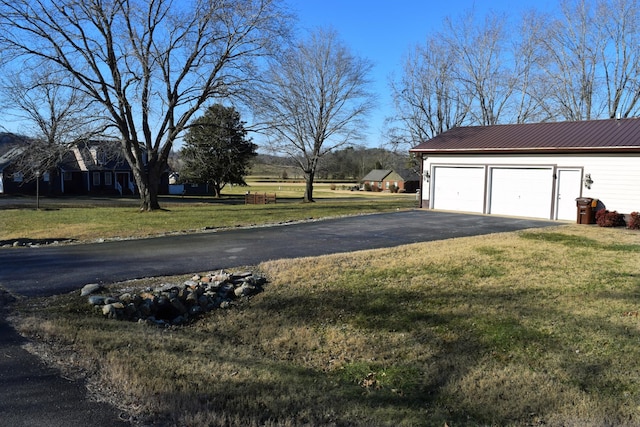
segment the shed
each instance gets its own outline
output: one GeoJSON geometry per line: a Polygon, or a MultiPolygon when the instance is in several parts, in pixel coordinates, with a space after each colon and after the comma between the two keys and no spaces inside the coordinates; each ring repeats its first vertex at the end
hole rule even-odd
{"type": "Polygon", "coordinates": [[[434,209],[561,220],[576,220],[576,199],[585,197],[598,199],[603,207],[627,214],[640,209],[640,118],[585,121],[538,123],[453,128],[411,149],[421,161],[421,179],[420,202],[422,207],[434,209]]]}

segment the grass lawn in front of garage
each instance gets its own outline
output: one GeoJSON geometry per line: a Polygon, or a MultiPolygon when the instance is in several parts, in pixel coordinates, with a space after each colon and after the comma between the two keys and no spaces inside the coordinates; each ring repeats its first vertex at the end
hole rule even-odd
{"type": "MultiPolygon", "coordinates": [[[[401,247],[293,260],[275,260],[251,267],[270,278],[263,292],[229,309],[212,311],[187,326],[160,329],[142,324],[105,319],[76,293],[17,304],[13,323],[24,334],[39,342],[50,356],[72,371],[88,373],[92,385],[107,387],[115,402],[155,425],[223,426],[276,425],[426,426],[531,425],[597,426],[604,425],[634,426],[640,424],[640,374],[638,369],[640,326],[640,234],[636,231],[576,225],[563,226],[407,245],[401,247]]],[[[112,285],[111,289],[139,289],[189,277],[148,279],[112,285]]]]}

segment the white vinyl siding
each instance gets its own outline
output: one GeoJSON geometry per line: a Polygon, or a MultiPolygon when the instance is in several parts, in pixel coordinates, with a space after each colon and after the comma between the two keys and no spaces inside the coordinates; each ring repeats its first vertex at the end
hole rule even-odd
{"type": "MultiPolygon", "coordinates": [[[[479,211],[485,213],[496,213],[495,209],[491,210],[491,187],[489,174],[496,168],[530,168],[539,166],[553,169],[556,177],[561,176],[564,169],[580,170],[580,180],[578,184],[575,174],[569,178],[573,181],[572,188],[577,184],[579,188],[566,192],[561,202],[555,198],[559,189],[554,182],[542,181],[539,185],[549,186],[540,190],[549,195],[549,202],[544,202],[544,207],[535,216],[547,219],[563,219],[570,220],[570,204],[575,210],[575,197],[587,197],[599,199],[607,209],[627,214],[640,209],[640,154],[615,154],[551,155],[431,155],[424,160],[423,170],[433,174],[439,165],[467,166],[467,168],[484,168],[487,172],[487,179],[479,180],[484,185],[480,188],[474,183],[474,191],[487,200],[486,209],[479,211]],[[582,179],[585,174],[590,174],[593,181],[590,189],[583,186],[582,179]],[[546,203],[552,203],[551,207],[546,203]]],[[[423,181],[423,198],[431,208],[440,209],[436,200],[438,196],[437,178],[423,181]]],[[[469,211],[468,207],[459,207],[452,210],[469,211]]],[[[532,201],[537,196],[532,193],[529,197],[532,201]]]]}
{"type": "Polygon", "coordinates": [[[584,174],[590,174],[593,181],[590,190],[582,186],[583,196],[600,199],[609,210],[615,210],[621,213],[630,213],[634,211],[640,211],[640,169],[640,156],[619,155],[606,157],[587,157],[588,162],[584,168],[584,174]]]}

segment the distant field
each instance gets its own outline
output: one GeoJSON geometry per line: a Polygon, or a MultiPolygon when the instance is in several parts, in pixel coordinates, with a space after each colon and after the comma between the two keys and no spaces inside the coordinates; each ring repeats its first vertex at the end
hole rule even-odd
{"type": "Polygon", "coordinates": [[[271,164],[257,163],[251,167],[249,175],[252,177],[256,176],[261,177],[282,178],[283,174],[286,173],[286,175],[292,178],[297,177],[302,178],[302,174],[299,168],[294,166],[276,165],[271,164]]]}
{"type": "MultiPolygon", "coordinates": [[[[248,191],[252,192],[275,193],[280,197],[289,198],[302,198],[305,190],[305,184],[303,180],[291,180],[275,182],[255,180],[255,178],[247,181],[248,186],[228,186],[223,189],[222,195],[243,195],[248,191]]],[[[359,184],[351,182],[341,182],[329,183],[321,182],[314,184],[314,191],[313,195],[314,199],[339,198],[343,198],[347,197],[354,198],[397,198],[401,200],[406,200],[417,197],[414,194],[381,192],[351,191],[350,189],[359,184]]]]}

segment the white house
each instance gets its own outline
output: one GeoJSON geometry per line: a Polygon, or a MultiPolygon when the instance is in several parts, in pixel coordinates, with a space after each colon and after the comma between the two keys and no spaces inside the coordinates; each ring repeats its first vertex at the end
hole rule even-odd
{"type": "Polygon", "coordinates": [[[576,198],[583,197],[598,199],[601,207],[626,214],[640,210],[640,118],[571,122],[520,124],[453,128],[411,149],[421,160],[421,206],[434,209],[563,220],[577,220],[576,198]]]}

